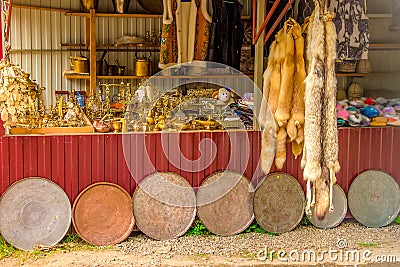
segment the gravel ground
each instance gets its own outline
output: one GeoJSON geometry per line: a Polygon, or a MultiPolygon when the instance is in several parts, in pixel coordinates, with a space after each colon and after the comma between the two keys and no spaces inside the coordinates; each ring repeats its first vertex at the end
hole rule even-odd
{"type": "Polygon", "coordinates": [[[362,249],[370,246],[375,247],[381,247],[395,244],[400,245],[400,225],[394,224],[381,228],[368,228],[356,222],[348,221],[333,229],[319,229],[312,226],[299,226],[293,231],[276,236],[272,236],[268,234],[247,233],[229,237],[211,236],[186,236],[167,241],[155,241],[142,234],[137,234],[131,237],[126,241],[117,245],[115,248],[125,254],[132,254],[145,256],[154,255],[164,255],[164,259],[177,255],[183,256],[200,255],[223,256],[243,256],[256,257],[257,253],[265,247],[276,250],[282,249],[286,251],[312,249],[319,250],[327,248],[338,249],[339,244],[340,248],[353,249],[362,249]]]}

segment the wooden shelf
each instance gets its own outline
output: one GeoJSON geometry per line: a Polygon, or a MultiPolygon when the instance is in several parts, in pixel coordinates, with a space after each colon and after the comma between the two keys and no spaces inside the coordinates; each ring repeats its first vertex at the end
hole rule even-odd
{"type": "Polygon", "coordinates": [[[371,72],[369,73],[337,73],[336,76],[339,77],[361,77],[377,75],[399,75],[400,73],[400,72],[371,72]]]}
{"type": "Polygon", "coordinates": [[[84,74],[66,74],[65,72],[64,77],[67,79],[84,79],[88,80],[90,79],[90,75],[84,74]]]}
{"type": "Polygon", "coordinates": [[[383,49],[392,50],[400,49],[400,43],[385,43],[387,44],[381,43],[373,43],[375,44],[370,44],[369,47],[371,49],[380,49],[385,50],[383,49]]]}
{"type": "Polygon", "coordinates": [[[339,77],[361,77],[365,76],[365,74],[357,73],[336,73],[336,76],[339,77]]]}
{"type": "Polygon", "coordinates": [[[370,14],[366,14],[368,18],[391,18],[392,16],[392,14],[388,13],[375,13],[377,14],[372,13],[370,14]]]}
{"type": "Polygon", "coordinates": [[[72,13],[74,12],[78,12],[80,11],[74,10],[64,9],[58,8],[42,7],[36,6],[32,6],[20,5],[14,4],[13,3],[12,8],[29,9],[38,10],[47,11],[64,12],[72,13]]]}
{"type": "MultiPolygon", "coordinates": [[[[151,43],[139,43],[137,44],[97,44],[96,46],[96,50],[102,50],[106,49],[112,51],[112,50],[117,51],[124,50],[130,50],[134,51],[134,48],[151,48],[159,50],[160,49],[160,45],[159,44],[151,43]]],[[[63,48],[72,48],[76,47],[88,50],[88,45],[86,44],[80,44],[62,43],[61,46],[63,48]]]]}
{"type": "Polygon", "coordinates": [[[130,75],[126,75],[120,76],[122,75],[117,75],[113,76],[115,75],[110,76],[106,75],[100,75],[102,76],[97,76],[98,79],[146,79],[150,77],[143,77],[130,75]]]}
{"type": "MultiPolygon", "coordinates": [[[[108,13],[95,13],[95,16],[98,17],[110,17],[129,18],[162,18],[162,15],[156,14],[146,14],[142,13],[130,14],[108,13]]],[[[66,15],[69,16],[73,16],[90,17],[90,13],[80,12],[66,12],[65,16],[66,15]]]]}

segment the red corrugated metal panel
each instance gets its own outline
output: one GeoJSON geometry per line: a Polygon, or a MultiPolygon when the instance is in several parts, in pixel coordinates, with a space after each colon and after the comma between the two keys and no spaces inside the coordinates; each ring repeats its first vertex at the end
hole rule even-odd
{"type": "Polygon", "coordinates": [[[92,140],[93,136],[89,135],[85,135],[83,136],[79,136],[79,142],[78,146],[79,154],[78,152],[79,166],[79,177],[78,181],[79,187],[79,193],[85,189],[88,186],[92,184],[92,140]]]}
{"type": "Polygon", "coordinates": [[[38,156],[37,141],[37,137],[23,137],[23,148],[24,170],[24,177],[37,177],[38,173],[37,171],[38,167],[38,156]]]}
{"type": "Polygon", "coordinates": [[[160,153],[158,152],[162,150],[159,148],[155,149],[154,145],[156,140],[155,135],[156,134],[144,134],[142,138],[143,138],[142,146],[143,152],[144,165],[143,166],[143,177],[145,177],[150,174],[155,172],[156,171],[156,167],[155,163],[156,159],[156,153],[160,153]]]}
{"type": "MultiPolygon", "coordinates": [[[[40,177],[46,178],[51,180],[51,168],[52,168],[51,164],[52,160],[51,149],[51,137],[45,137],[39,136],[41,137],[37,137],[37,145],[38,155],[37,153],[38,170],[37,175],[40,177]]],[[[76,153],[74,156],[76,157],[76,153]]]]}
{"type": "Polygon", "coordinates": [[[65,137],[63,136],[53,136],[51,137],[52,163],[52,170],[51,177],[52,181],[56,183],[63,188],[65,188],[65,137]]]}
{"type": "Polygon", "coordinates": [[[0,192],[1,194],[7,189],[10,184],[10,160],[9,162],[10,157],[9,142],[9,138],[0,136],[0,180],[1,178],[0,187],[0,192]]]}
{"type": "Polygon", "coordinates": [[[252,160],[253,162],[253,172],[252,177],[249,177],[252,181],[255,187],[264,176],[264,173],[262,172],[260,159],[261,149],[261,132],[257,131],[254,131],[253,138],[252,148],[251,152],[253,156],[252,160]]]}
{"type": "Polygon", "coordinates": [[[228,159],[228,164],[227,169],[235,171],[240,173],[242,171],[241,168],[241,153],[242,155],[241,146],[241,137],[240,132],[228,132],[224,135],[229,144],[231,149],[230,157],[228,159]]]}
{"type": "Polygon", "coordinates": [[[23,165],[23,138],[21,137],[10,137],[9,140],[9,148],[10,158],[9,162],[10,168],[10,185],[24,177],[23,170],[24,172],[23,165]]]}
{"type": "Polygon", "coordinates": [[[65,167],[66,165],[65,172],[65,187],[64,189],[66,193],[70,198],[73,202],[79,193],[79,155],[78,157],[79,151],[79,136],[65,136],[65,167]]]}
{"type": "Polygon", "coordinates": [[[175,148],[175,149],[174,153],[178,154],[180,156],[181,176],[184,177],[193,187],[193,173],[192,171],[194,166],[193,165],[194,155],[192,150],[197,149],[198,144],[197,142],[198,140],[194,138],[197,134],[197,133],[182,132],[179,136],[179,146],[175,148]]]}
{"type": "Polygon", "coordinates": [[[179,133],[170,133],[165,135],[169,136],[168,137],[168,149],[167,158],[169,162],[169,166],[168,169],[170,172],[174,172],[178,174],[181,174],[180,166],[181,167],[180,163],[181,155],[179,141],[179,133]]]}
{"type": "Polygon", "coordinates": [[[119,162],[122,162],[123,158],[121,159],[118,158],[118,135],[108,134],[106,135],[105,136],[105,144],[104,142],[105,148],[105,181],[117,184],[118,180],[118,166],[119,162]]]}
{"type": "Polygon", "coordinates": [[[400,128],[392,128],[393,134],[393,141],[389,144],[393,147],[392,150],[392,155],[389,157],[385,158],[385,160],[389,160],[390,157],[391,159],[391,171],[392,175],[396,178],[399,184],[400,184],[400,162],[399,158],[400,150],[400,128]]]}
{"type": "Polygon", "coordinates": [[[135,184],[133,179],[131,176],[130,170],[128,167],[131,161],[131,150],[130,139],[129,135],[125,134],[121,135],[117,135],[118,139],[117,146],[118,170],[118,176],[117,183],[132,195],[131,188],[131,183],[135,184]]]}
{"type": "Polygon", "coordinates": [[[105,146],[105,136],[103,135],[97,134],[99,135],[93,135],[92,138],[92,174],[91,179],[92,177],[92,183],[100,182],[105,181],[105,176],[104,178],[105,170],[105,158],[104,156],[105,150],[104,151],[105,146]]]}
{"type": "Polygon", "coordinates": [[[206,156],[207,158],[206,149],[205,132],[197,132],[193,137],[194,144],[193,145],[193,164],[192,185],[193,187],[198,188],[203,180],[204,180],[206,164],[206,156]]]}
{"type": "Polygon", "coordinates": [[[169,142],[168,135],[166,134],[160,133],[162,134],[153,134],[154,139],[154,143],[150,147],[146,146],[148,150],[152,149],[152,150],[156,151],[155,156],[155,164],[154,166],[156,167],[157,171],[166,172],[169,170],[169,162],[167,157],[169,149],[169,142]]]}
{"type": "MultiPolygon", "coordinates": [[[[144,166],[145,162],[144,157],[145,150],[144,141],[144,134],[142,133],[136,133],[131,135],[131,163],[130,170],[132,175],[134,179],[137,183],[140,183],[144,177],[144,166]]],[[[134,191],[136,187],[136,184],[131,184],[131,189],[128,191],[134,191]]]]}
{"type": "MultiPolygon", "coordinates": [[[[5,130],[3,126],[3,123],[0,119],[0,136],[3,136],[5,134],[5,130]]],[[[1,44],[0,42],[0,46],[1,48],[1,44]]]]}
{"type": "Polygon", "coordinates": [[[252,178],[254,168],[253,165],[253,153],[252,149],[254,138],[254,131],[250,131],[247,133],[247,137],[249,142],[249,148],[247,161],[245,163],[245,169],[244,174],[247,178],[251,180],[252,178]]]}
{"type": "Polygon", "coordinates": [[[204,179],[213,173],[217,171],[217,148],[218,150],[217,143],[217,134],[212,132],[206,132],[204,137],[208,140],[206,143],[205,152],[207,156],[207,160],[210,162],[211,160],[211,162],[207,167],[204,172],[204,177],[200,182],[199,180],[200,185],[204,179]]]}
{"type": "Polygon", "coordinates": [[[230,143],[228,134],[224,132],[218,132],[217,134],[216,132],[217,150],[217,171],[226,170],[228,166],[230,157],[231,157],[231,145],[230,143]]]}

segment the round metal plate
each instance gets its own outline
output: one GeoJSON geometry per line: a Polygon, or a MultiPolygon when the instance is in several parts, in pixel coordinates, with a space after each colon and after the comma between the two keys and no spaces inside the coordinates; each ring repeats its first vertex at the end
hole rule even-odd
{"type": "Polygon", "coordinates": [[[197,212],[198,216],[208,230],[215,234],[223,236],[235,235],[242,232],[251,224],[254,219],[253,206],[253,194],[254,188],[248,179],[244,176],[238,173],[227,170],[226,171],[215,173],[206,178],[199,188],[197,195],[197,212]],[[215,196],[220,196],[215,200],[215,196]]]}
{"type": "Polygon", "coordinates": [[[196,213],[196,199],[194,190],[188,182],[178,174],[158,172],[147,176],[138,186],[133,196],[134,216],[138,227],[143,233],[156,240],[165,240],[179,237],[187,231],[195,219],[196,213]]]}
{"type": "Polygon", "coordinates": [[[76,231],[82,239],[91,244],[96,245],[114,245],[126,239],[132,231],[135,223],[132,210],[131,197],[123,188],[115,184],[103,182],[93,184],[80,193],[74,203],[72,213],[72,220],[76,231]]]}
{"type": "Polygon", "coordinates": [[[71,204],[67,196],[61,187],[47,179],[36,177],[21,180],[10,186],[3,194],[0,201],[0,230],[3,237],[11,244],[15,247],[24,250],[31,250],[37,245],[51,246],[55,245],[64,237],[70,226],[71,220],[71,204]]]}
{"type": "Polygon", "coordinates": [[[288,174],[278,172],[267,175],[259,184],[254,194],[253,206],[256,220],[261,227],[267,231],[277,233],[282,233],[290,231],[296,227],[302,219],[304,212],[305,200],[304,193],[299,183],[295,178],[288,174]]]}
{"type": "Polygon", "coordinates": [[[362,224],[368,227],[381,227],[390,224],[396,217],[400,210],[400,191],[399,186],[395,180],[389,175],[381,171],[375,170],[369,170],[362,173],[356,177],[349,188],[348,197],[348,202],[350,211],[355,219],[362,224]]]}
{"type": "MultiPolygon", "coordinates": [[[[313,225],[319,228],[333,228],[339,225],[344,219],[346,215],[347,211],[347,199],[345,194],[342,188],[337,184],[336,183],[333,187],[333,201],[334,209],[333,213],[326,212],[326,214],[323,220],[319,220],[314,216],[308,216],[309,219],[313,225]]],[[[314,214],[314,210],[312,207],[312,214],[314,214]]]]}
{"type": "Polygon", "coordinates": [[[161,0],[138,0],[138,2],[143,9],[150,13],[155,14],[162,14],[163,12],[163,1],[161,0]]]}

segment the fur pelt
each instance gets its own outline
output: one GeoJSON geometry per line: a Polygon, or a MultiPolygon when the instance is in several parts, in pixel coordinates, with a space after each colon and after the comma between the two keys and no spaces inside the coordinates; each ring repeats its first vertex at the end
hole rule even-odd
{"type": "Polygon", "coordinates": [[[315,198],[314,214],[317,219],[319,220],[323,220],[326,214],[326,212],[330,204],[330,200],[329,195],[330,191],[329,184],[329,172],[327,168],[323,166],[322,170],[322,174],[320,178],[314,182],[315,198]]]}
{"type": "Polygon", "coordinates": [[[276,45],[275,49],[276,53],[276,57],[274,57],[274,65],[271,76],[271,81],[269,93],[268,98],[268,103],[272,114],[275,114],[278,105],[278,101],[280,92],[281,82],[281,70],[282,66],[285,56],[285,36],[284,29],[281,29],[276,36],[276,45]]]}
{"type": "Polygon", "coordinates": [[[286,126],[287,132],[288,137],[290,142],[294,141],[297,138],[298,130],[295,124],[295,121],[293,117],[291,117],[288,122],[286,126]]]}
{"type": "Polygon", "coordinates": [[[323,118],[322,125],[323,149],[324,161],[328,169],[334,173],[336,173],[341,169],[338,160],[338,141],[337,128],[336,105],[336,101],[337,81],[335,71],[336,47],[336,29],[331,19],[329,19],[325,22],[326,34],[326,62],[325,75],[326,83],[323,101],[323,118]]]}
{"type": "Polygon", "coordinates": [[[324,69],[325,50],[324,45],[324,25],[320,17],[319,5],[316,5],[312,19],[312,26],[309,30],[309,44],[308,46],[310,58],[310,72],[305,81],[306,85],[305,92],[305,105],[304,148],[306,151],[306,160],[303,175],[305,180],[313,182],[320,178],[321,174],[321,157],[322,153],[321,136],[321,124],[322,94],[324,87],[324,78],[325,74],[324,69]]]}
{"type": "Polygon", "coordinates": [[[276,53],[276,42],[274,41],[271,46],[268,58],[268,65],[263,75],[263,98],[261,104],[259,118],[259,123],[261,127],[265,127],[267,112],[270,112],[268,104],[268,98],[270,90],[271,84],[271,77],[275,61],[276,53]]]}
{"type": "Polygon", "coordinates": [[[290,144],[292,144],[292,152],[295,157],[296,160],[298,156],[302,153],[303,147],[303,143],[298,144],[296,141],[294,141],[290,144]]]}
{"type": "Polygon", "coordinates": [[[278,169],[282,169],[284,164],[286,160],[286,141],[287,135],[285,127],[280,127],[277,135],[276,142],[276,148],[275,161],[275,165],[278,169]]]}
{"type": "Polygon", "coordinates": [[[276,131],[275,122],[274,120],[271,112],[268,112],[268,116],[269,116],[266,120],[266,122],[262,131],[262,136],[261,159],[261,167],[264,173],[264,174],[268,174],[272,165],[274,161],[276,149],[276,131]]]}
{"type": "Polygon", "coordinates": [[[295,140],[299,145],[301,143],[304,142],[304,125],[298,125],[297,130],[297,136],[295,140]]]}
{"type": "Polygon", "coordinates": [[[301,29],[299,24],[296,23],[293,27],[293,35],[295,43],[295,65],[293,97],[293,106],[291,112],[291,116],[294,120],[296,126],[304,124],[305,119],[304,115],[305,109],[304,94],[305,96],[305,82],[306,76],[304,54],[304,40],[301,29]]]}
{"type": "Polygon", "coordinates": [[[284,29],[285,31],[285,58],[281,73],[281,84],[280,89],[277,109],[275,113],[275,118],[279,126],[279,127],[286,126],[289,119],[291,110],[293,97],[294,75],[295,70],[294,57],[294,48],[293,29],[292,25],[288,25],[293,21],[286,21],[284,29]]]}

